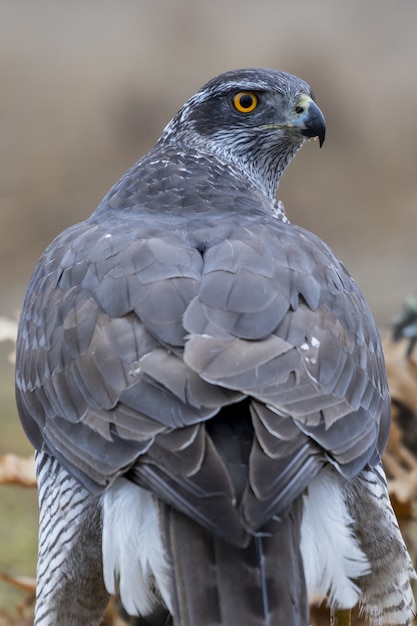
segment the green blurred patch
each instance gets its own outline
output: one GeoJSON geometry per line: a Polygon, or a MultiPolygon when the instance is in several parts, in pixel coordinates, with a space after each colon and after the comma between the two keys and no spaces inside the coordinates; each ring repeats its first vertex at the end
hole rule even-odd
{"type": "MultiPolygon", "coordinates": [[[[17,486],[6,486],[0,485],[0,572],[6,572],[13,575],[34,576],[36,568],[38,518],[37,495],[36,490],[17,486]]],[[[14,391],[14,366],[7,360],[13,346],[10,342],[0,343],[0,454],[11,453],[27,456],[31,453],[32,449],[24,434],[20,424],[15,404],[14,391]]],[[[25,594],[0,580],[0,609],[13,608],[23,600],[25,594]]]]}
{"type": "MultiPolygon", "coordinates": [[[[38,522],[37,499],[36,489],[30,489],[13,486],[0,486],[1,509],[0,520],[0,571],[13,575],[34,577],[36,569],[37,535],[38,522]]],[[[12,608],[19,604],[24,596],[23,592],[4,582],[0,581],[0,608],[12,608]]]]}

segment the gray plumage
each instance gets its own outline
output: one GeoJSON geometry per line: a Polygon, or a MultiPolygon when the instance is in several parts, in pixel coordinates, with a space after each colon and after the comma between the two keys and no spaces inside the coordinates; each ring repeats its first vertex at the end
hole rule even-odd
{"type": "MultiPolygon", "coordinates": [[[[385,559],[396,564],[403,587],[384,577],[384,567],[374,571],[366,526],[354,533],[360,488],[351,502],[352,486],[367,472],[377,472],[389,429],[389,401],[382,350],[374,321],[356,285],[334,253],[314,235],[290,223],[274,199],[281,174],[308,136],[324,141],[324,120],[304,81],[281,72],[253,69],[229,72],[212,80],[190,99],[168,125],[155,147],[123,176],[88,220],[65,231],[48,247],[38,263],[27,292],[21,316],[17,354],[17,401],[23,425],[37,451],[39,466],[52,464],[60,475],[83,492],[88,511],[103,511],[94,532],[83,535],[103,549],[103,567],[96,558],[80,560],[77,580],[95,577],[102,566],[108,591],[120,586],[122,600],[130,611],[157,625],[172,615],[175,626],[236,625],[304,626],[308,625],[306,580],[309,592],[329,593],[337,607],[358,600],[372,606],[372,594],[391,594],[405,606],[392,622],[390,604],[371,614],[376,624],[408,624],[414,607],[408,580],[414,573],[387,499],[376,517],[382,534],[387,526],[393,537],[385,559]],[[300,545],[310,530],[302,520],[320,514],[307,489],[334,475],[347,530],[347,551],[358,549],[357,569],[314,590],[309,570],[320,569],[320,557],[300,545]],[[119,527],[120,510],[138,524],[132,536],[119,527]],[[340,590],[346,582],[354,589],[347,600],[340,590]],[[366,583],[361,597],[360,576],[366,583]]],[[[60,593],[60,612],[75,591],[62,563],[62,581],[52,585],[42,573],[49,568],[48,540],[52,554],[61,540],[45,530],[38,572],[37,625],[57,624],[51,597],[60,593]]],[[[65,619],[59,624],[96,624],[105,602],[98,592],[97,615],[65,619]]],[[[39,489],[58,499],[60,482],[43,471],[39,489]]],[[[83,511],[78,521],[71,520],[75,546],[81,544],[83,511]]],[[[365,497],[379,510],[381,499],[371,487],[365,497]]],[[[63,515],[58,531],[71,524],[63,515]]],[[[41,503],[41,530],[47,505],[41,503]]]]}

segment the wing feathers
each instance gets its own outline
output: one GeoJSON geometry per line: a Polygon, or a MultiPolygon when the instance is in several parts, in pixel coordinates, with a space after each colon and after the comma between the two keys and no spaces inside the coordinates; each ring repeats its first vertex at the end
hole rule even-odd
{"type": "Polygon", "coordinates": [[[369,461],[378,462],[375,440],[382,414],[384,434],[387,399],[379,342],[364,302],[350,278],[333,254],[311,234],[273,219],[245,218],[240,224],[230,215],[202,223],[201,216],[170,227],[157,217],[143,214],[140,221],[133,219],[129,228],[112,214],[99,225],[88,221],[62,234],[46,252],[33,277],[22,318],[17,377],[23,421],[37,446],[42,439],[87,484],[95,483],[100,489],[121,472],[130,471],[132,477],[222,535],[241,543],[249,531],[265,523],[270,515],[281,514],[328,459],[349,476],[369,461]],[[226,438],[220,435],[226,420],[241,420],[249,435],[226,438]],[[227,455],[241,439],[242,463],[227,455]],[[221,522],[216,519],[215,509],[221,510],[221,522]]]}

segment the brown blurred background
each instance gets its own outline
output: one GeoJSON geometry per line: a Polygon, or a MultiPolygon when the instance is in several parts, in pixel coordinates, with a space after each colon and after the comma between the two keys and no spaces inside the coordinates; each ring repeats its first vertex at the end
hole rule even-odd
{"type": "MultiPolygon", "coordinates": [[[[417,290],[417,173],[417,0],[213,0],[206,2],[187,0],[16,0],[0,0],[0,294],[0,315],[13,316],[18,309],[35,262],[49,241],[68,225],[87,217],[122,173],[154,143],[162,129],[183,102],[210,77],[233,67],[266,66],[297,74],[309,82],[328,123],[327,141],[321,151],[315,142],[306,146],[284,176],[279,192],[291,220],[313,230],[334,248],[361,286],[381,328],[386,325],[408,295],[417,290]]],[[[35,500],[27,494],[17,506],[15,496],[3,488],[0,492],[0,569],[18,569],[23,573],[34,572],[35,500]],[[22,529],[4,513],[13,510],[23,525],[22,529]]],[[[13,367],[6,363],[7,348],[1,354],[1,422],[0,451],[30,452],[19,427],[13,402],[13,367]]]]}
{"type": "Polygon", "coordinates": [[[149,148],[181,104],[212,75],[238,66],[268,66],[298,74],[310,83],[328,121],[328,138],[321,152],[316,144],[307,145],[288,170],[279,193],[292,220],[314,230],[336,249],[362,287],[380,326],[387,322],[406,296],[417,288],[416,263],[417,197],[417,3],[413,0],[258,0],[246,1],[139,0],[0,1],[0,259],[1,314],[17,309],[34,264],[46,244],[63,228],[88,216],[123,171],[149,148]]]}

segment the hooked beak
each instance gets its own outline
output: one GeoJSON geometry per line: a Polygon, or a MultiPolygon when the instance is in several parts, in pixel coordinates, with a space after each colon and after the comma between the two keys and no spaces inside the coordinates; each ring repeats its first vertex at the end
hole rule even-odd
{"type": "Polygon", "coordinates": [[[321,148],[325,139],[325,132],[326,128],[324,116],[319,108],[310,96],[306,94],[302,94],[299,99],[295,107],[293,116],[287,127],[292,128],[298,132],[303,136],[310,138],[317,137],[321,148]]]}

